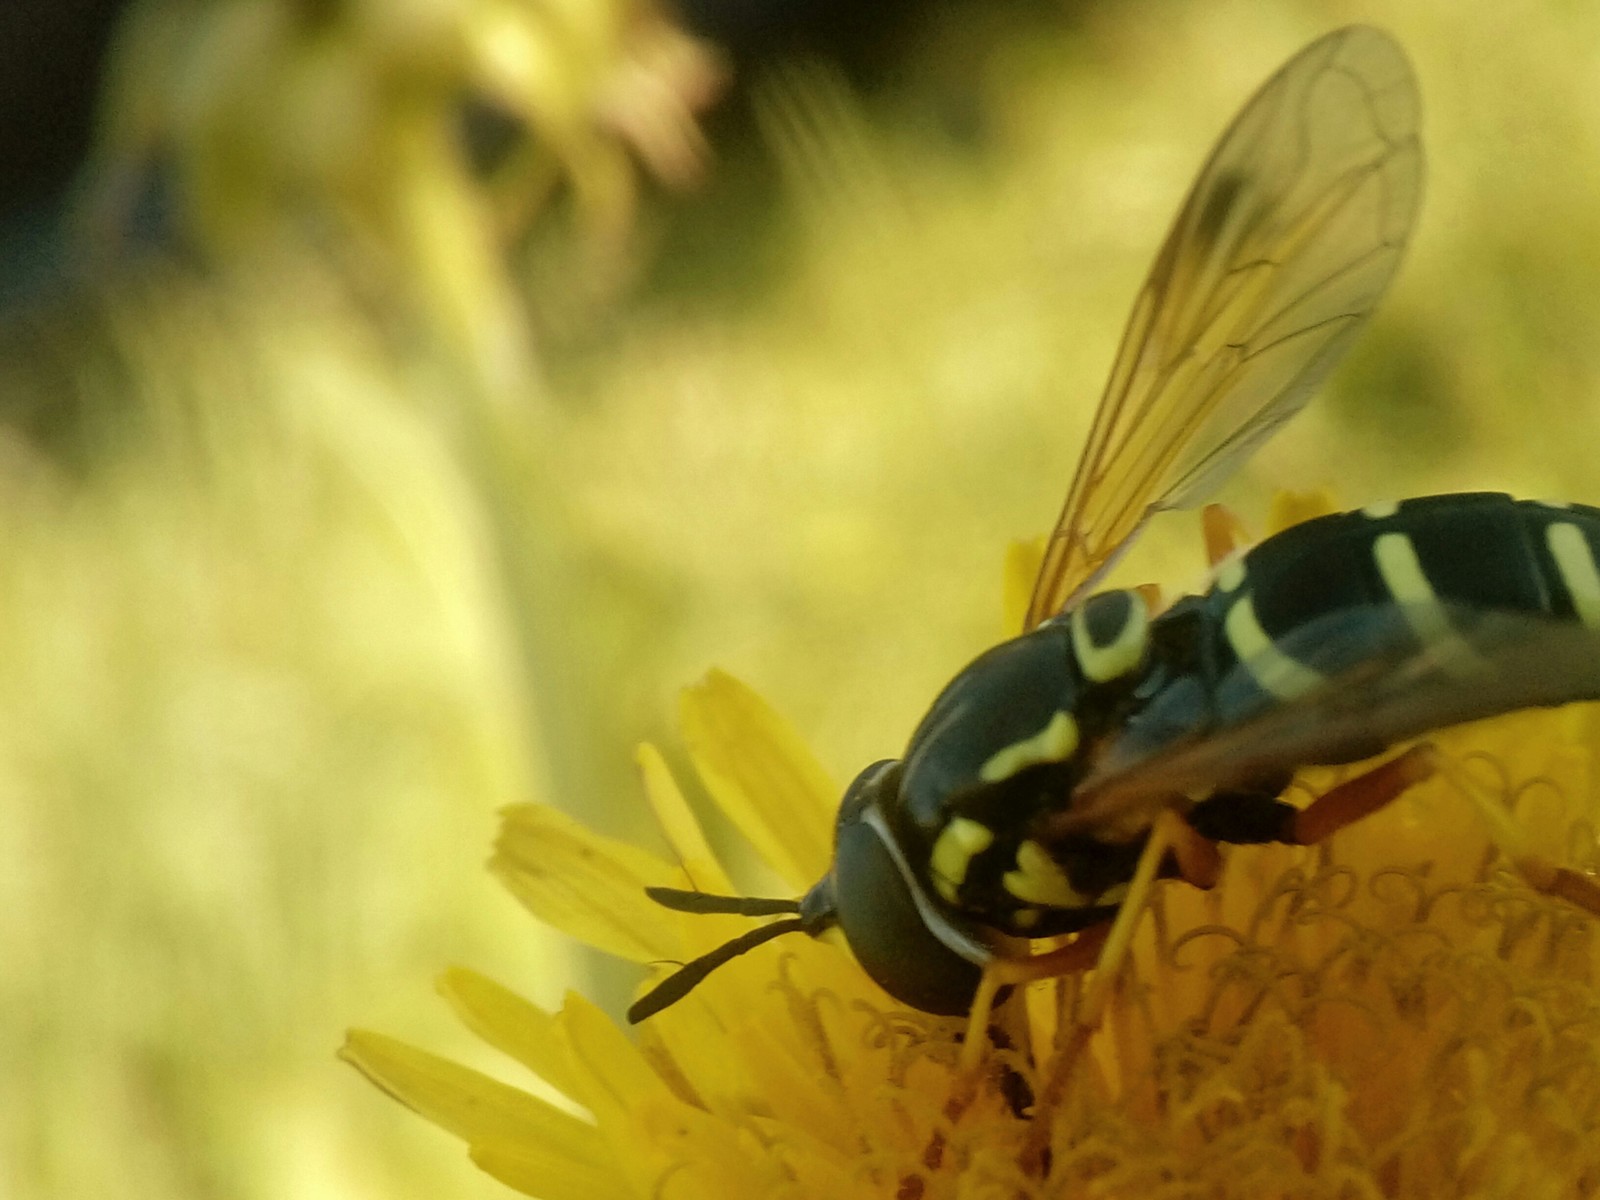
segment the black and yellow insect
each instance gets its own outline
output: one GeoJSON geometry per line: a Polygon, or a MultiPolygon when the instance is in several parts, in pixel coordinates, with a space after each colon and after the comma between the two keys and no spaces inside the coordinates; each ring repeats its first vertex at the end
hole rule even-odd
{"type": "MultiPolygon", "coordinates": [[[[1199,174],[1138,297],[1082,459],[1046,551],[1022,634],[977,658],[935,700],[900,759],[872,764],[849,786],[838,812],[832,869],[799,902],[740,899],[657,889],[656,900],[683,911],[786,915],[681,968],[630,1010],[637,1021],[674,1002],[719,964],[778,934],[840,927],[864,970],[900,1002],[937,1014],[985,1010],[997,987],[1091,965],[1125,938],[1152,877],[1163,874],[1211,883],[1216,842],[1311,842],[1386,803],[1437,767],[1427,746],[1414,746],[1300,809],[1279,798],[1300,766],[1357,762],[1441,727],[1521,708],[1600,698],[1600,508],[1516,501],[1498,494],[1435,496],[1312,520],[1275,535],[1241,556],[1218,552],[1213,586],[1155,613],[1142,590],[1091,591],[1154,513],[1194,507],[1306,401],[1351,342],[1393,278],[1413,227],[1424,179],[1416,82],[1402,50],[1382,31],[1355,26],[1322,37],[1283,66],[1235,118],[1199,174]],[[1065,948],[1033,955],[1029,940],[1080,931],[1065,948]]],[[[1533,883],[1600,911],[1600,890],[1571,872],[1519,859],[1533,883]]]]}

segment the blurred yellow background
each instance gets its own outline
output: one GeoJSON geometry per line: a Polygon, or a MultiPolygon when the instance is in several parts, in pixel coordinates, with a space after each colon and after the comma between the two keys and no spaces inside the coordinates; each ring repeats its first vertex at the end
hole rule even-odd
{"type": "MultiPolygon", "coordinates": [[[[464,962],[547,1004],[575,985],[618,1007],[632,976],[567,954],[482,871],[499,806],[543,798],[610,832],[645,837],[630,761],[637,740],[671,741],[675,691],[715,663],[746,679],[793,719],[838,778],[896,751],[938,685],[1000,634],[1000,562],[1009,539],[1042,533],[1055,515],[1132,297],[1206,148],[1258,83],[1317,34],[1353,20],[1385,24],[1408,49],[1423,85],[1430,177],[1419,234],[1392,294],[1325,395],[1226,493],[1255,524],[1273,487],[1332,484],[1347,502],[1477,487],[1600,501],[1600,11],[1577,5],[908,0],[883,9],[880,28],[766,44],[738,31],[768,0],[693,4],[704,37],[645,0],[235,0],[221,4],[147,0],[126,7],[104,78],[95,147],[70,203],[71,268],[0,312],[0,1123],[0,1195],[16,1198],[504,1195],[443,1135],[389,1104],[331,1056],[345,1026],[360,1023],[501,1072],[430,992],[443,966],[464,962]]],[[[1181,526],[1151,538],[1169,587],[1199,579],[1199,543],[1181,526]]]]}

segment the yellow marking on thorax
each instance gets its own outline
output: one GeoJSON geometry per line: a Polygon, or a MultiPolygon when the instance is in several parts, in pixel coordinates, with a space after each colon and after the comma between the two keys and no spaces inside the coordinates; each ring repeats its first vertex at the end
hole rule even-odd
{"type": "Polygon", "coordinates": [[[1001,882],[1011,895],[1026,903],[1061,909],[1081,908],[1091,904],[1090,898],[1074,889],[1064,872],[1039,843],[1028,839],[1019,845],[1017,853],[1017,869],[1006,873],[1001,882]]]}
{"type": "Polygon", "coordinates": [[[1591,548],[1579,527],[1569,522],[1549,524],[1546,531],[1547,544],[1572,600],[1575,612],[1585,626],[1600,627],[1600,574],[1591,548]]]}
{"type": "Polygon", "coordinates": [[[1365,506],[1359,511],[1369,519],[1380,520],[1392,517],[1398,512],[1399,506],[1397,502],[1391,501],[1376,501],[1365,506]]]}
{"type": "Polygon", "coordinates": [[[1119,677],[1138,665],[1142,658],[1148,639],[1149,614],[1143,595],[1136,591],[1129,591],[1127,617],[1122,627],[1108,644],[1098,646],[1089,634],[1084,608],[1080,606],[1071,613],[1070,628],[1073,648],[1079,667],[1087,678],[1095,682],[1104,682],[1119,677]]]}
{"type": "Polygon", "coordinates": [[[940,833],[930,854],[930,865],[936,890],[949,902],[954,902],[967,874],[972,858],[986,849],[994,840],[993,831],[978,821],[963,817],[956,817],[950,821],[940,833]]]}
{"type": "Polygon", "coordinates": [[[1231,606],[1224,620],[1224,631],[1238,659],[1264,691],[1282,700],[1292,699],[1311,690],[1324,682],[1323,675],[1281,652],[1261,626],[1254,610],[1252,597],[1246,594],[1231,606]]]}
{"type": "Polygon", "coordinates": [[[1064,761],[1072,756],[1078,746],[1078,731],[1076,721],[1070,713],[1058,710],[1042,730],[995,753],[979,769],[979,778],[985,783],[995,783],[1008,779],[1025,768],[1042,763],[1064,761]]]}

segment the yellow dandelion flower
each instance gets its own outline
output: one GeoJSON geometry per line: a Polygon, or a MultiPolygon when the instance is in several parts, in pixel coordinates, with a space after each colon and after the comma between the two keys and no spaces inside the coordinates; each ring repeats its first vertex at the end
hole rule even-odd
{"type": "MultiPolygon", "coordinates": [[[[1507,867],[1464,788],[1504,804],[1529,850],[1589,871],[1600,865],[1595,827],[1600,706],[1578,705],[1501,717],[1431,738],[1451,768],[1318,847],[1230,847],[1216,888],[1161,884],[1098,1025],[1079,1032],[1077,978],[1029,987],[999,1012],[979,1076],[958,1069],[963,1021],[907,1011],[875,988],[841,944],[790,937],[758,947],[629,1035],[579,995],[549,1013],[465,968],[445,973],[440,990],[477,1035],[551,1084],[581,1115],[375,1033],[352,1032],[342,1055],[393,1096],[464,1140],[479,1167],[520,1192],[547,1200],[790,1197],[974,1200],[987,1197],[1296,1198],[1574,1197],[1600,1192],[1600,946],[1595,918],[1530,888],[1507,867]]],[[[591,945],[644,964],[690,960],[750,927],[748,919],[674,913],[647,900],[646,886],[730,888],[662,758],[648,746],[638,756],[647,798],[677,860],[674,866],[537,805],[507,811],[492,867],[533,914],[591,945]]],[[[743,684],[716,672],[686,695],[682,718],[690,751],[709,792],[782,881],[798,894],[826,871],[836,791],[791,729],[743,684]]],[[[1296,786],[1317,794],[1357,768],[1305,772],[1296,786]]],[[[1302,503],[1279,506],[1285,522],[1312,512],[1302,503]]]]}

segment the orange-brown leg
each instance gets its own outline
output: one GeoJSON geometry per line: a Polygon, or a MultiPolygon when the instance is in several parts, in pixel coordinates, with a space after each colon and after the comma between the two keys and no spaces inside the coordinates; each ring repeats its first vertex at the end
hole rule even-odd
{"type": "Polygon", "coordinates": [[[1184,819],[1169,811],[1158,817],[1115,919],[1098,930],[1101,949],[1092,982],[1071,1028],[1059,1043],[1053,1067],[1037,1097],[1038,1113],[1017,1161],[1028,1174],[1041,1174],[1048,1146],[1050,1121],[1038,1117],[1059,1103],[1067,1081],[1088,1044],[1148,902],[1150,892],[1169,854],[1177,865],[1180,877],[1195,886],[1208,889],[1217,883],[1221,862],[1216,843],[1198,833],[1184,819]]]}
{"type": "Polygon", "coordinates": [[[1563,899],[1596,916],[1600,916],[1600,880],[1581,872],[1557,865],[1525,848],[1526,840],[1521,829],[1498,798],[1488,794],[1464,772],[1449,764],[1440,768],[1454,786],[1472,800],[1489,826],[1495,842],[1530,886],[1539,891],[1563,899]]]}
{"type": "Polygon", "coordinates": [[[1215,886],[1219,878],[1222,864],[1216,842],[1200,834],[1186,822],[1174,815],[1167,831],[1170,841],[1169,849],[1177,865],[1179,877],[1196,887],[1207,890],[1215,886]]]}
{"type": "Polygon", "coordinates": [[[1553,864],[1540,856],[1523,853],[1511,854],[1513,865],[1534,890],[1563,899],[1595,916],[1600,916],[1600,880],[1587,874],[1553,864]]]}
{"type": "Polygon", "coordinates": [[[1095,1025],[1109,985],[1124,961],[1153,886],[1169,854],[1176,861],[1181,877],[1199,887],[1213,887],[1221,867],[1216,845],[1199,834],[1174,812],[1164,811],[1156,820],[1113,920],[1083,931],[1070,944],[1042,954],[1019,958],[997,958],[985,966],[970,1014],[959,1065],[966,1072],[978,1066],[996,994],[1004,987],[1026,984],[1094,968],[1094,980],[1078,1020],[1086,1025],[1095,1025]]]}
{"type": "Polygon", "coordinates": [[[986,965],[970,1012],[959,1062],[961,1071],[970,1072],[979,1066],[983,1047],[987,1045],[989,1020],[999,991],[1005,987],[1022,985],[1087,970],[1094,966],[1113,925],[1108,921],[1081,931],[1070,943],[1044,953],[1020,958],[996,958],[986,965]]]}
{"type": "Polygon", "coordinates": [[[1143,583],[1135,586],[1133,590],[1139,593],[1145,604],[1147,612],[1154,614],[1161,612],[1165,607],[1162,590],[1159,584],[1151,583],[1143,583]]]}
{"type": "Polygon", "coordinates": [[[1600,917],[1600,880],[1558,865],[1525,850],[1522,832],[1503,805],[1457,768],[1448,765],[1431,745],[1421,744],[1359,776],[1335,787],[1299,812],[1292,822],[1291,840],[1300,844],[1315,844],[1390,803],[1410,787],[1437,773],[1444,772],[1455,786],[1472,800],[1490,827],[1495,842],[1531,887],[1569,902],[1600,917]]]}
{"type": "MultiPolygon", "coordinates": [[[[1099,1022],[1107,998],[1128,951],[1140,915],[1165,857],[1169,854],[1177,864],[1180,876],[1195,886],[1209,888],[1217,882],[1221,861],[1215,842],[1200,834],[1173,812],[1159,817],[1117,916],[1102,938],[1104,946],[1076,1024],[1060,1047],[1055,1066],[1037,1100],[1043,1108],[1058,1103],[1066,1081],[1099,1022]]],[[[1436,757],[1431,747],[1419,746],[1324,794],[1292,819],[1288,840],[1305,843],[1318,841],[1390,802],[1436,769],[1436,757]]],[[[1018,1159],[1026,1171],[1036,1172],[1046,1151],[1048,1122],[1037,1122],[1018,1159]]]]}
{"type": "Polygon", "coordinates": [[[1214,568],[1237,553],[1240,548],[1251,541],[1248,532],[1240,518],[1229,508],[1220,504],[1207,504],[1201,514],[1202,532],[1209,565],[1214,568]]]}
{"type": "Polygon", "coordinates": [[[1181,878],[1201,888],[1213,887],[1220,871],[1220,858],[1215,844],[1197,833],[1181,816],[1167,809],[1157,817],[1107,936],[1077,1021],[1083,1026],[1096,1027],[1110,989],[1128,954],[1138,923],[1148,905],[1151,892],[1169,853],[1177,863],[1181,878]]]}
{"type": "MultiPolygon", "coordinates": [[[[1214,887],[1220,871],[1220,857],[1215,843],[1199,833],[1175,812],[1166,811],[1157,818],[1115,919],[1105,927],[1082,934],[1072,944],[1046,954],[1020,959],[997,959],[985,968],[963,1053],[964,1065],[974,1065],[996,992],[1004,986],[1036,981],[1094,967],[1094,976],[1079,1018],[1085,1025],[1096,1025],[1110,987],[1124,961],[1153,886],[1168,856],[1176,862],[1179,876],[1196,887],[1214,887]]],[[[1430,745],[1420,745],[1330,790],[1292,818],[1286,840],[1301,844],[1314,844],[1384,806],[1438,770],[1438,755],[1430,745]]]]}
{"type": "Polygon", "coordinates": [[[1292,820],[1289,841],[1303,845],[1320,843],[1340,830],[1389,804],[1411,787],[1427,779],[1439,769],[1439,755],[1431,745],[1423,744],[1414,747],[1357,777],[1335,786],[1298,813],[1292,820]]]}

